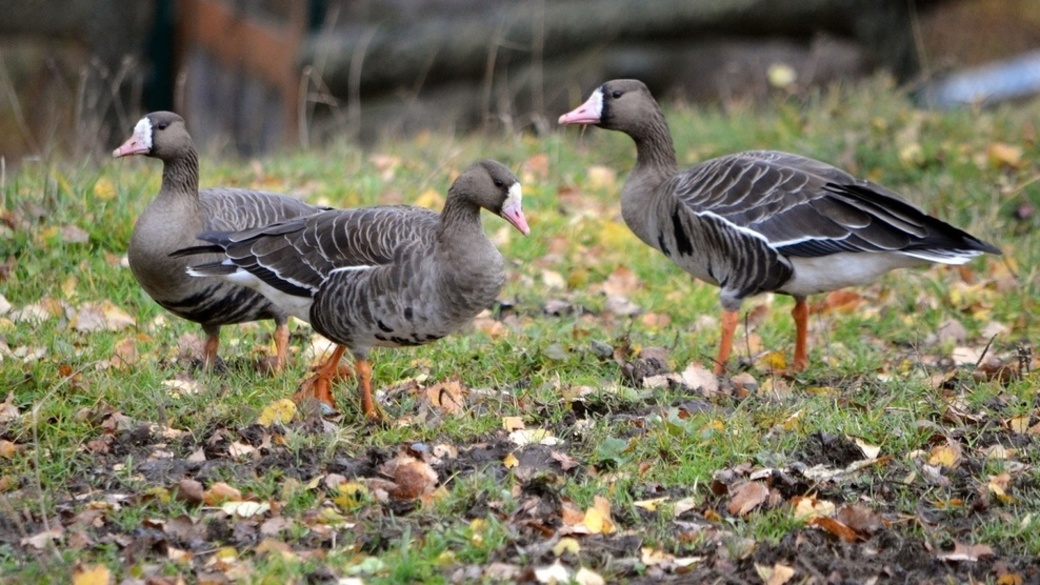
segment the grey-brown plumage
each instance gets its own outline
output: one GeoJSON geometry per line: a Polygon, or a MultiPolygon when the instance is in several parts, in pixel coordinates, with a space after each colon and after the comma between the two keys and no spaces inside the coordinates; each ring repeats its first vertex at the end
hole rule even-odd
{"type": "Polygon", "coordinates": [[[370,366],[367,359],[370,348],[419,345],[434,341],[462,327],[495,300],[505,279],[503,258],[484,233],[479,214],[481,207],[501,216],[526,235],[529,230],[522,211],[520,185],[514,174],[499,162],[484,160],[471,165],[451,186],[442,213],[409,206],[385,206],[332,211],[236,233],[210,232],[198,236],[213,245],[184,251],[221,250],[226,256],[222,262],[194,264],[189,273],[199,276],[215,276],[259,290],[285,311],[311,323],[315,330],[341,346],[319,374],[314,393],[319,400],[335,405],[326,388],[345,345],[354,352],[362,396],[362,411],[369,416],[376,414],[370,391],[370,366]]]}
{"type": "Polygon", "coordinates": [[[582,106],[560,117],[560,124],[590,124],[627,133],[637,146],[637,162],[622,190],[622,215],[627,225],[644,242],[659,250],[691,275],[720,287],[724,318],[716,371],[721,373],[727,360],[741,302],[749,296],[765,292],[787,293],[797,299],[794,313],[797,329],[794,370],[806,367],[806,295],[870,282],[889,270],[933,262],[959,265],[983,253],[1000,254],[999,249],[914,207],[896,193],[876,183],[856,178],[826,163],[779,151],[751,151],[718,157],[680,172],[666,120],[646,86],[638,80],[615,80],[602,84],[582,106]]]}
{"type": "MultiPolygon", "coordinates": [[[[220,326],[264,319],[273,319],[276,323],[276,371],[284,365],[288,335],[286,324],[287,314],[255,291],[217,279],[200,279],[187,276],[188,259],[170,257],[176,250],[199,243],[194,235],[207,230],[240,230],[321,211],[328,208],[312,206],[290,196],[243,189],[211,188],[198,191],[198,155],[183,118],[171,112],[155,112],[147,115],[138,122],[131,137],[114,152],[113,156],[144,155],[162,160],[164,165],[161,189],[155,199],[137,220],[128,249],[128,259],[133,274],[147,294],[159,304],[176,315],[201,324],[207,337],[203,359],[208,367],[216,361],[220,326]]],[[[214,262],[221,257],[215,255],[210,257],[214,262]]]]}

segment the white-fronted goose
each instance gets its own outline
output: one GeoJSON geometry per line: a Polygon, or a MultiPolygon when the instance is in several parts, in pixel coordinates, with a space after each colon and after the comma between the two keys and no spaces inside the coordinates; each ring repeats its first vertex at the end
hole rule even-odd
{"type": "Polygon", "coordinates": [[[201,324],[206,336],[203,359],[205,367],[211,367],[217,360],[220,326],[264,319],[272,319],[276,322],[274,370],[280,370],[285,363],[288,338],[287,313],[253,290],[217,279],[196,279],[187,275],[187,259],[170,257],[172,252],[198,243],[194,235],[207,230],[240,230],[269,224],[281,220],[319,212],[329,208],[312,206],[292,197],[244,189],[210,188],[199,191],[197,152],[183,119],[173,112],[155,112],[147,115],[137,123],[130,138],[113,152],[114,157],[141,155],[161,159],[164,165],[161,188],[157,196],[137,220],[128,249],[128,259],[133,274],[146,293],[161,306],[178,316],[201,324]]]}
{"type": "Polygon", "coordinates": [[[721,288],[722,334],[714,371],[722,373],[728,360],[742,300],[762,292],[779,292],[795,297],[796,344],[792,370],[799,371],[807,366],[807,295],[868,283],[891,269],[929,263],[962,264],[985,252],[999,254],[998,248],[919,210],[896,193],[870,181],[858,179],[831,165],[793,154],[774,151],[752,151],[717,157],[680,172],[666,119],[645,85],[637,80],[612,80],[598,87],[584,104],[559,118],[559,123],[593,125],[626,133],[636,143],[637,161],[622,189],[622,215],[627,225],[645,243],[657,249],[693,276],[721,288]]]}
{"type": "Polygon", "coordinates": [[[505,280],[503,258],[483,230],[479,212],[482,207],[502,217],[525,235],[530,232],[521,205],[521,187],[515,175],[503,164],[485,159],[472,165],[452,183],[442,213],[412,206],[382,206],[332,211],[236,233],[210,232],[198,236],[213,245],[184,250],[182,254],[218,250],[226,254],[221,262],[195,263],[189,271],[194,276],[216,277],[260,291],[284,311],[311,323],[316,331],[340,345],[306,388],[312,388],[314,397],[335,409],[329,386],[345,347],[353,351],[363,414],[372,418],[378,416],[372,396],[369,351],[372,347],[396,347],[426,344],[457,330],[494,302],[505,280]]]}

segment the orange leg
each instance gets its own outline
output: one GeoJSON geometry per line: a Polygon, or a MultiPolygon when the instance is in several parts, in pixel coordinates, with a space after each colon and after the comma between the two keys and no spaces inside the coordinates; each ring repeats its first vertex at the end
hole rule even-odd
{"type": "Polygon", "coordinates": [[[714,370],[715,375],[720,375],[725,372],[726,364],[730,355],[736,327],[739,321],[739,314],[735,311],[724,310],[722,320],[722,334],[714,370]]]}
{"type": "Polygon", "coordinates": [[[358,358],[355,363],[355,371],[358,378],[361,408],[362,413],[371,420],[379,420],[381,416],[375,405],[371,385],[372,371],[371,364],[367,358],[358,358]]]}
{"type": "Polygon", "coordinates": [[[809,309],[805,299],[796,299],[796,303],[792,311],[792,316],[795,322],[796,330],[796,341],[792,371],[798,372],[804,370],[808,364],[807,347],[807,325],[809,309]]]}
{"type": "Polygon", "coordinates": [[[277,323],[274,335],[274,339],[276,351],[275,360],[273,367],[273,373],[280,373],[286,364],[286,359],[289,336],[289,331],[286,323],[277,323]]]}
{"type": "Polygon", "coordinates": [[[322,364],[318,367],[315,373],[301,384],[293,399],[298,402],[306,398],[313,398],[330,407],[335,412],[336,404],[331,391],[331,382],[340,375],[339,363],[346,348],[342,345],[337,345],[332,355],[322,364]]]}
{"type": "Polygon", "coordinates": [[[220,332],[219,327],[203,327],[206,334],[206,339],[204,344],[203,359],[203,365],[206,370],[210,370],[216,365],[220,340],[220,332]]]}

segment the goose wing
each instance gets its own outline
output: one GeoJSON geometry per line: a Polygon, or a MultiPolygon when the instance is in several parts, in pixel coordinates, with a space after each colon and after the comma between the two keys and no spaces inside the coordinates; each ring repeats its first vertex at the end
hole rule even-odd
{"type": "Polygon", "coordinates": [[[191,268],[198,275],[224,275],[243,270],[283,293],[295,296],[313,296],[333,271],[361,270],[392,263],[401,245],[416,245],[433,240],[438,218],[436,213],[426,209],[404,206],[386,206],[349,210],[333,210],[240,232],[205,232],[198,237],[209,243],[227,256],[222,262],[195,266],[191,268]]]}
{"type": "Polygon", "coordinates": [[[772,248],[784,256],[805,257],[825,256],[842,252],[896,252],[942,263],[970,258],[984,251],[1000,253],[994,247],[921,211],[894,192],[872,182],[858,179],[828,164],[792,154],[773,151],[751,151],[709,160],[674,178],[672,188],[690,211],[698,215],[715,216],[735,229],[757,234],[772,248]]]}

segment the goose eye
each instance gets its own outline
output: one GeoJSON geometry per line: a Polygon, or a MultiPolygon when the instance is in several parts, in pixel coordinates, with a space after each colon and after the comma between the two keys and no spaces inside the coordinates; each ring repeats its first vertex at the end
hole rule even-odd
{"type": "Polygon", "coordinates": [[[623,92],[619,90],[614,90],[611,95],[615,99],[620,98],[623,94],[623,92]]]}
{"type": "Polygon", "coordinates": [[[494,179],[494,185],[497,187],[503,187],[504,185],[503,181],[502,181],[499,179],[494,179]]]}
{"type": "Polygon", "coordinates": [[[167,122],[159,122],[156,126],[158,130],[163,130],[167,128],[168,124],[167,122]]]}

